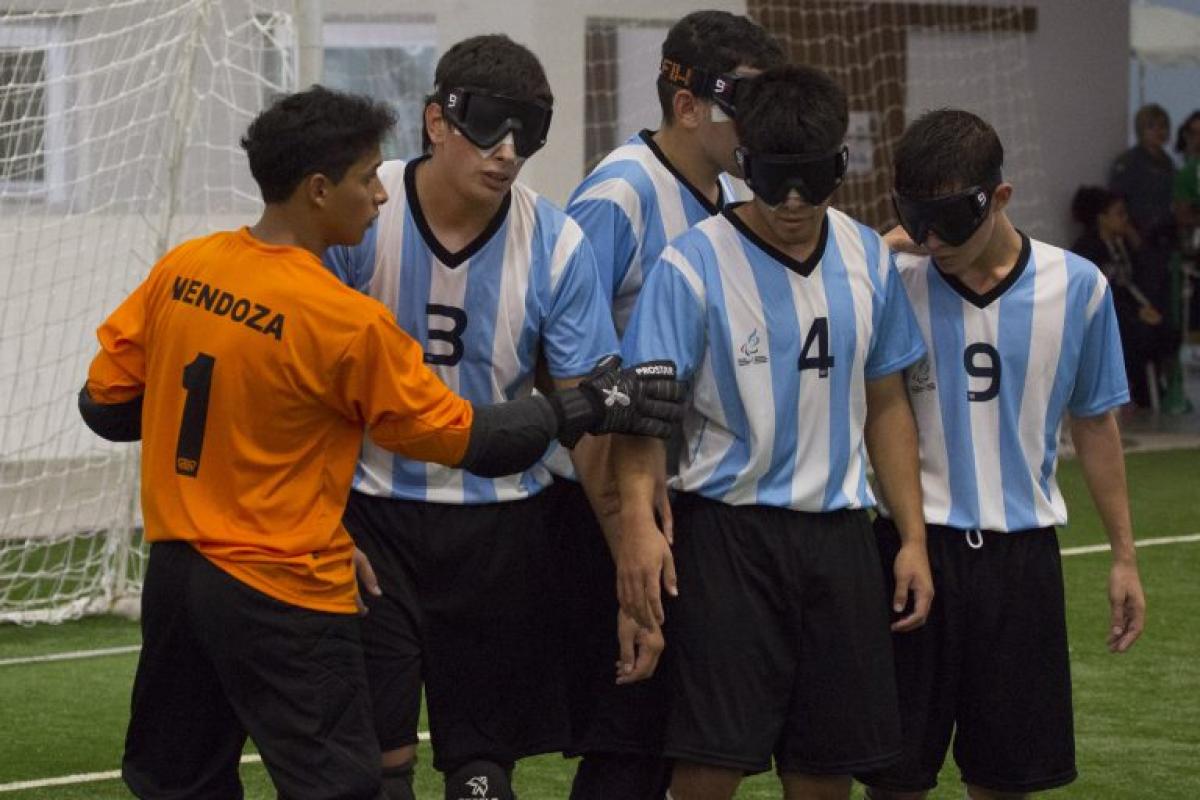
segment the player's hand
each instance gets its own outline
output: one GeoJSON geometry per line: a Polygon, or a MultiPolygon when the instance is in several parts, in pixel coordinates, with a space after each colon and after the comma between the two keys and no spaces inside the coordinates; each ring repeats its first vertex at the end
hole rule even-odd
{"type": "Polygon", "coordinates": [[[883,235],[884,242],[891,251],[898,253],[916,255],[929,255],[928,249],[913,242],[911,238],[901,226],[896,225],[883,235]]]}
{"type": "Polygon", "coordinates": [[[1146,608],[1146,602],[1136,563],[1126,562],[1115,562],[1111,568],[1108,587],[1111,614],[1110,629],[1107,642],[1110,652],[1122,653],[1128,650],[1140,636],[1144,628],[1146,608]]]}
{"type": "Polygon", "coordinates": [[[667,485],[665,479],[658,481],[655,488],[654,511],[660,529],[668,544],[673,545],[673,518],[667,485]]]}
{"type": "Polygon", "coordinates": [[[891,624],[891,630],[898,632],[907,632],[921,627],[927,620],[934,594],[932,579],[925,543],[907,544],[901,546],[894,563],[895,591],[892,601],[894,613],[901,613],[908,604],[910,595],[912,599],[912,612],[891,624]]]}
{"type": "MultiPolygon", "coordinates": [[[[376,575],[368,558],[362,551],[355,547],[353,551],[352,561],[359,588],[365,590],[372,596],[379,597],[383,594],[376,575]]],[[[365,616],[369,610],[362,598],[361,591],[358,591],[355,598],[359,616],[365,616]]]]}
{"type": "Polygon", "coordinates": [[[643,627],[653,628],[662,624],[665,620],[660,587],[673,597],[678,595],[676,573],[669,543],[654,524],[637,528],[630,526],[623,527],[617,538],[616,558],[617,576],[617,591],[621,609],[643,627]]]}
{"type": "Polygon", "coordinates": [[[647,628],[640,625],[632,617],[619,610],[617,626],[620,656],[616,664],[616,682],[619,686],[647,679],[653,675],[665,646],[665,640],[660,626],[647,628]]]}
{"type": "Polygon", "coordinates": [[[592,404],[596,412],[596,418],[587,432],[594,434],[617,433],[651,436],[664,439],[669,437],[675,423],[682,418],[685,385],[676,379],[677,374],[675,364],[667,360],[646,362],[626,369],[619,369],[619,359],[611,358],[601,362],[589,377],[578,385],[592,404]]]}

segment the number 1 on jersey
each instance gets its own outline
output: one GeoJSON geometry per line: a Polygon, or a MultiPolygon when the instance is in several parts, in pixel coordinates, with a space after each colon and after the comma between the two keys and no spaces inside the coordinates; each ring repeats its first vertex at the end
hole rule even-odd
{"type": "Polygon", "coordinates": [[[213,370],[215,365],[215,357],[204,353],[198,353],[195,359],[184,367],[183,374],[183,388],[187,390],[177,445],[175,464],[177,474],[193,478],[197,475],[203,446],[213,370]]]}

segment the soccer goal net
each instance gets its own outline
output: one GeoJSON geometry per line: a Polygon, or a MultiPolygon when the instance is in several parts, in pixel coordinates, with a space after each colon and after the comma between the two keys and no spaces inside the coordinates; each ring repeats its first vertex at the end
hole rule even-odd
{"type": "MultiPolygon", "coordinates": [[[[389,156],[412,157],[420,147],[420,113],[439,53],[463,35],[501,31],[530,46],[545,63],[558,101],[549,146],[527,166],[523,178],[560,204],[593,163],[638,130],[659,124],[654,82],[665,32],[681,14],[710,6],[751,15],[785,44],[792,59],[829,70],[850,95],[852,172],[834,202],[874,226],[891,224],[889,158],[904,124],[926,109],[950,105],[976,110],[996,125],[1008,151],[1009,175],[1026,186],[1037,186],[1039,167],[1027,46],[1038,21],[1035,7],[992,0],[861,2],[857,0],[669,0],[649,6],[627,0],[464,0],[371,2],[346,0],[0,0],[0,397],[0,621],[54,621],[113,608],[138,597],[144,560],[138,509],[138,446],[106,444],[86,430],[76,413],[76,396],[95,348],[94,329],[169,247],[190,236],[243,224],[261,208],[237,141],[250,121],[275,95],[317,79],[336,88],[371,94],[395,105],[401,121],[385,149],[389,156]]],[[[1035,236],[1043,194],[1023,190],[1016,213],[1035,236]]]]}
{"type": "Polygon", "coordinates": [[[76,411],[76,396],[96,347],[94,329],[168,247],[193,234],[241,223],[259,204],[238,146],[239,134],[272,94],[295,85],[292,5],[203,0],[67,0],[28,2],[0,1],[0,333],[0,602],[0,619],[22,622],[60,619],[109,608],[138,594],[143,559],[138,528],[138,447],[103,443],[83,426],[76,411]]]}

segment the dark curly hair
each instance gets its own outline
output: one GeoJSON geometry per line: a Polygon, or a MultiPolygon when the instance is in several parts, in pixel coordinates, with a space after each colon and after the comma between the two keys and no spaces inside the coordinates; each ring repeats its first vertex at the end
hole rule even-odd
{"type": "MultiPolygon", "coordinates": [[[[747,17],[716,10],[703,10],[690,13],[679,20],[670,28],[661,48],[662,57],[683,65],[713,74],[730,72],[739,66],[766,69],[786,63],[786,57],[781,45],[759,25],[747,17]]],[[[673,99],[680,88],[660,76],[657,82],[657,92],[664,121],[673,121],[673,99]]]]}
{"type": "Polygon", "coordinates": [[[735,124],[740,143],[752,153],[789,155],[827,152],[842,144],[848,127],[848,105],[845,93],[827,74],[815,68],[795,65],[785,65],[769,69],[751,79],[739,99],[735,124]]]}
{"type": "Polygon", "coordinates": [[[905,130],[896,146],[894,155],[895,189],[900,194],[911,197],[932,197],[976,186],[995,186],[1000,182],[1004,156],[1003,147],[994,128],[980,117],[965,110],[945,108],[924,113],[905,130]]]}
{"type": "Polygon", "coordinates": [[[285,202],[305,177],[319,173],[338,184],[352,164],[381,142],[396,121],[395,113],[385,105],[365,97],[333,91],[317,84],[309,89],[281,97],[254,119],[240,143],[248,155],[250,170],[266,203],[285,202]]]}
{"type": "MultiPolygon", "coordinates": [[[[500,33],[470,37],[455,44],[442,55],[435,69],[435,89],[426,99],[426,103],[443,102],[445,93],[456,88],[474,88],[524,101],[537,101],[553,107],[554,98],[543,67],[535,55],[527,48],[500,33]]],[[[427,131],[422,127],[422,148],[428,152],[431,143],[427,131]]]]}

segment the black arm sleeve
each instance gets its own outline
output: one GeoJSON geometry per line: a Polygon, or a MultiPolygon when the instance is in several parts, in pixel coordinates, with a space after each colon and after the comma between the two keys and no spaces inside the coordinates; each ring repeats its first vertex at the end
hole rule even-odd
{"type": "Polygon", "coordinates": [[[546,397],[537,395],[493,405],[476,405],[467,450],[459,467],[484,477],[495,477],[521,472],[537,462],[557,435],[559,423],[554,407],[546,397]]]}
{"type": "Polygon", "coordinates": [[[91,430],[101,437],[114,442],[127,442],[141,440],[141,422],[143,399],[141,395],[127,402],[115,404],[99,404],[92,399],[85,386],[80,389],[78,401],[79,411],[84,421],[91,430]]]}

